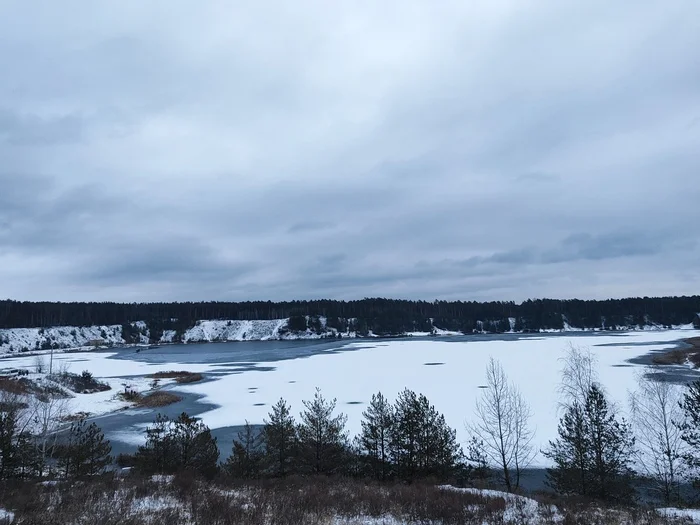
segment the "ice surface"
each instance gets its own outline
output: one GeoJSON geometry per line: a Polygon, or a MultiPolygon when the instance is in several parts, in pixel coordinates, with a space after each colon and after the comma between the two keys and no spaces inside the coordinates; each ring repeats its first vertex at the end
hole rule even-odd
{"type": "MultiPolygon", "coordinates": [[[[700,335],[699,331],[638,332],[616,335],[523,338],[509,341],[498,340],[459,342],[439,339],[352,343],[344,352],[315,355],[307,358],[276,362],[272,371],[252,370],[237,374],[218,376],[211,382],[179,386],[175,389],[204,395],[203,401],[220,406],[201,415],[205,423],[213,428],[242,424],[246,421],[261,423],[274,403],[281,397],[291,404],[295,416],[303,407],[301,402],[312,398],[317,386],[327,398],[337,397],[338,409],[348,414],[348,428],[352,436],[360,431],[361,413],[372,395],[380,390],[391,400],[405,387],[425,394],[456,430],[460,441],[466,442],[469,437],[464,424],[473,418],[475,401],[484,382],[484,374],[489,358],[493,357],[501,362],[509,378],[518,386],[533,411],[532,426],[536,429],[535,448],[540,449],[556,436],[559,417],[557,391],[560,378],[561,360],[570,345],[589,346],[598,359],[600,380],[613,401],[624,407],[630,390],[634,389],[640,367],[630,365],[625,361],[651,351],[672,348],[679,338],[700,335]],[[658,344],[634,345],[645,342],[658,344]]],[[[535,462],[540,465],[547,464],[539,454],[535,462]]]]}
{"type": "MultiPolygon", "coordinates": [[[[542,449],[556,436],[559,414],[557,410],[557,389],[560,379],[561,359],[571,344],[589,348],[597,356],[600,379],[612,400],[618,404],[623,415],[629,391],[635,388],[636,377],[641,368],[626,361],[654,350],[671,349],[679,339],[700,336],[700,330],[682,331],[643,331],[618,334],[605,333],[513,338],[509,340],[494,339],[461,341],[448,338],[416,338],[409,340],[369,340],[348,344],[342,351],[317,354],[310,357],[261,363],[249,370],[231,369],[229,373],[218,364],[171,363],[153,364],[125,359],[108,359],[116,352],[90,352],[54,355],[54,367],[66,366],[75,373],[87,370],[113,387],[111,391],[92,394],[78,394],[71,402],[72,410],[100,414],[127,406],[113,397],[127,383],[137,390],[149,389],[150,380],[142,376],[161,371],[185,370],[207,374],[208,381],[172,386],[175,391],[189,392],[203,396],[201,401],[217,407],[201,414],[203,421],[212,428],[241,425],[247,420],[253,423],[262,423],[274,403],[282,397],[290,403],[295,417],[303,409],[302,401],[312,399],[315,387],[319,387],[327,398],[337,398],[338,409],[348,414],[348,429],[352,436],[359,432],[362,413],[372,394],[380,390],[391,400],[406,387],[425,394],[456,431],[460,442],[470,439],[464,424],[473,418],[476,398],[480,394],[487,362],[491,356],[501,362],[510,380],[518,386],[533,411],[532,426],[536,429],[535,449],[542,449]]],[[[0,368],[32,368],[35,357],[26,356],[0,360],[0,368]]],[[[546,465],[545,459],[538,454],[535,465],[546,465]]]]}

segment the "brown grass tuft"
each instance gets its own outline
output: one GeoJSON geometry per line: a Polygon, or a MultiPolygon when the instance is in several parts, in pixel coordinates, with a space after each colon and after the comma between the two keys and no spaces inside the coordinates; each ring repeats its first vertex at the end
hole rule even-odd
{"type": "Polygon", "coordinates": [[[142,397],[135,403],[140,407],[151,408],[162,407],[181,401],[182,397],[170,392],[162,391],[157,391],[142,397]]]}
{"type": "Polygon", "coordinates": [[[200,373],[196,373],[185,371],[167,371],[163,372],[158,372],[147,376],[148,378],[155,379],[175,379],[177,383],[190,383],[199,381],[203,379],[203,375],[200,373]]]}

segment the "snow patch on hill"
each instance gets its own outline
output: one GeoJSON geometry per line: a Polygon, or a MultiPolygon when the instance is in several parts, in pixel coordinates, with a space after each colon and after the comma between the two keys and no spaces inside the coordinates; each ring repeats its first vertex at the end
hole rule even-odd
{"type": "Polygon", "coordinates": [[[68,326],[47,328],[24,328],[0,329],[0,353],[8,353],[55,349],[65,349],[99,345],[105,345],[124,344],[121,325],[105,326],[75,327],[68,326]]]}
{"type": "Polygon", "coordinates": [[[212,320],[198,321],[194,327],[186,331],[183,337],[183,342],[187,343],[200,342],[265,340],[278,339],[280,334],[280,329],[286,326],[288,320],[283,320],[260,321],[218,320],[212,320]]]}
{"type": "MultiPolygon", "coordinates": [[[[198,321],[194,327],[186,331],[182,339],[184,343],[213,342],[238,341],[296,340],[301,339],[317,339],[337,336],[337,330],[327,327],[326,318],[319,318],[323,329],[320,333],[308,329],[301,332],[288,330],[288,319],[264,320],[210,320],[198,321]]],[[[167,339],[172,340],[176,334],[168,332],[167,339]]],[[[354,333],[342,334],[347,337],[355,337],[354,333]]]]}

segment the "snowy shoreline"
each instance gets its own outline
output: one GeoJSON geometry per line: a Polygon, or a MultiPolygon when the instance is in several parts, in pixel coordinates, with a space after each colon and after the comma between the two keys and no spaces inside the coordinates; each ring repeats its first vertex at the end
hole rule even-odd
{"type": "MultiPolygon", "coordinates": [[[[354,332],[342,332],[328,326],[326,318],[319,318],[321,323],[320,332],[309,329],[302,331],[291,331],[288,327],[289,319],[267,320],[202,320],[179,335],[173,330],[165,330],[159,338],[152,338],[147,323],[140,321],[129,323],[135,334],[127,336],[122,325],[90,326],[86,327],[62,326],[43,328],[18,328],[0,329],[0,357],[25,356],[47,354],[53,352],[69,352],[132,348],[145,348],[169,344],[194,344],[224,342],[279,341],[339,339],[385,339],[463,336],[486,334],[491,332],[464,333],[442,329],[436,326],[429,332],[406,332],[379,336],[371,332],[365,335],[354,332]]],[[[691,330],[693,325],[679,325],[669,329],[656,325],[645,326],[642,330],[638,327],[618,327],[614,330],[604,330],[600,328],[581,329],[565,324],[561,330],[541,330],[537,332],[518,332],[511,330],[504,333],[515,335],[528,335],[566,333],[571,335],[592,333],[601,334],[613,334],[621,332],[661,332],[669,330],[691,330]]]]}

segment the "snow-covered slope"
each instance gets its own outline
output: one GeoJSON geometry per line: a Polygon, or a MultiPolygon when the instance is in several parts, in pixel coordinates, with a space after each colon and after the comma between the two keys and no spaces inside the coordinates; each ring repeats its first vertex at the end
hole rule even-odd
{"type": "Polygon", "coordinates": [[[198,321],[194,327],[186,331],[182,341],[188,343],[195,342],[235,341],[280,339],[280,329],[284,328],[287,324],[287,319],[282,320],[269,320],[247,321],[231,320],[227,321],[217,320],[198,321]]]}
{"type": "MultiPolygon", "coordinates": [[[[130,343],[149,344],[151,332],[146,323],[141,320],[130,324],[138,332],[126,340],[121,325],[82,327],[65,326],[61,327],[0,329],[0,354],[57,349],[71,349],[89,346],[110,346],[130,343]]],[[[184,342],[188,343],[230,341],[249,341],[315,339],[338,336],[338,331],[327,326],[325,318],[319,318],[321,328],[319,332],[309,328],[304,331],[292,331],[288,329],[288,319],[242,321],[238,320],[205,320],[199,321],[179,338],[176,330],[165,330],[159,340],[160,343],[184,342]]],[[[352,338],[357,335],[353,332],[346,332],[341,336],[352,338]]]]}
{"type": "Polygon", "coordinates": [[[22,352],[40,350],[76,348],[98,344],[124,344],[121,325],[107,326],[75,327],[68,326],[47,328],[24,328],[4,329],[0,330],[0,353],[22,352]]]}
{"type": "MultiPolygon", "coordinates": [[[[198,321],[194,327],[186,331],[182,339],[184,343],[230,341],[249,341],[315,339],[327,337],[337,337],[337,330],[327,327],[325,318],[320,318],[322,331],[319,333],[309,329],[305,331],[289,331],[288,326],[288,319],[266,320],[212,320],[198,321]]],[[[342,334],[346,337],[355,337],[355,332],[342,334]]],[[[168,333],[167,337],[171,339],[174,335],[168,333]]]]}

